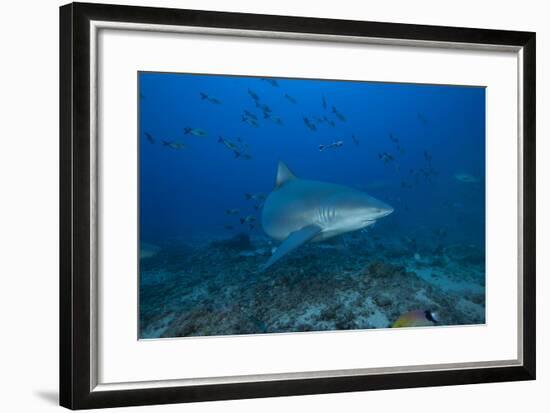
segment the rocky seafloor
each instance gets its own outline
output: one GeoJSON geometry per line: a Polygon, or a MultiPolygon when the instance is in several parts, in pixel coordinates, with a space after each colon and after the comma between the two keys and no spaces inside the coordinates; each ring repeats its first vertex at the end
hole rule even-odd
{"type": "Polygon", "coordinates": [[[383,328],[389,327],[403,313],[414,310],[428,310],[437,312],[440,325],[464,325],[485,323],[485,258],[482,249],[463,242],[432,245],[428,237],[424,243],[403,237],[385,237],[383,242],[375,236],[359,233],[323,243],[312,243],[301,247],[264,272],[257,268],[269,258],[272,246],[265,237],[250,238],[247,234],[208,242],[190,243],[175,241],[142,252],[140,264],[140,338],[151,338],[295,332],[383,328]]]}

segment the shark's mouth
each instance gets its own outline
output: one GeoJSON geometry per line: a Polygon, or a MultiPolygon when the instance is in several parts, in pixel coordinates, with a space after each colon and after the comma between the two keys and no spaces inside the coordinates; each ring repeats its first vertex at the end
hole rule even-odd
{"type": "Polygon", "coordinates": [[[379,219],[387,216],[393,213],[395,211],[392,209],[387,209],[385,210],[380,212],[378,217],[375,219],[379,219]]]}

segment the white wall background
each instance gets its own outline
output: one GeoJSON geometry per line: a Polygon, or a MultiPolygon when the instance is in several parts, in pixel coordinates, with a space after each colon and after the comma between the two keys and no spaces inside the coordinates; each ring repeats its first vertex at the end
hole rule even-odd
{"type": "MultiPolygon", "coordinates": [[[[55,0],[28,1],[3,3],[0,33],[0,273],[2,280],[0,291],[0,410],[8,412],[39,412],[56,410],[58,378],[58,7],[62,2],[55,0]]],[[[543,101],[550,92],[550,86],[544,72],[550,49],[550,29],[546,2],[534,0],[513,1],[501,0],[446,2],[439,0],[402,0],[361,2],[356,0],[316,1],[277,0],[269,2],[254,0],[188,0],[116,1],[127,4],[366,20],[537,31],[538,179],[538,380],[534,382],[492,384],[253,400],[133,408],[129,411],[247,412],[304,411],[388,412],[399,411],[414,412],[515,411],[548,412],[550,404],[546,395],[550,386],[550,362],[546,356],[549,307],[545,302],[550,293],[544,278],[550,269],[549,255],[545,250],[550,232],[550,220],[544,214],[550,207],[550,199],[544,183],[550,176],[549,149],[547,141],[548,124],[543,117],[548,110],[543,101]]]]}

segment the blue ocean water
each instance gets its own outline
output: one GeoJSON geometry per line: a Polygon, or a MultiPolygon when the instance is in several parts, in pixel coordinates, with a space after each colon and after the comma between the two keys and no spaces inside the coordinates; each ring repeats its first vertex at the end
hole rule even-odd
{"type": "Polygon", "coordinates": [[[139,84],[140,268],[140,334],[142,338],[377,328],[392,326],[403,314],[412,320],[403,326],[474,324],[485,322],[485,88],[473,87],[342,81],[140,72],[139,84]],[[279,161],[283,161],[298,178],[341,184],[367,193],[390,205],[395,211],[364,230],[341,235],[327,242],[303,245],[265,272],[258,270],[280,243],[263,232],[261,216],[265,197],[273,190],[279,161]],[[433,320],[417,320],[425,311],[439,315],[433,320]]]}

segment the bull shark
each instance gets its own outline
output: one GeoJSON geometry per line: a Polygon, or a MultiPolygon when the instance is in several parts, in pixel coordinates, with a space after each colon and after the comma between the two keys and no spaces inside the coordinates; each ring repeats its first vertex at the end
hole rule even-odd
{"type": "Polygon", "coordinates": [[[315,242],[325,240],[341,234],[362,229],[375,223],[375,221],[392,213],[394,209],[387,204],[363,192],[341,185],[297,178],[283,162],[279,162],[278,167],[275,187],[266,199],[262,213],[262,226],[267,235],[281,243],[269,260],[259,268],[262,272],[286,255],[307,242],[315,242]]]}

